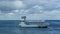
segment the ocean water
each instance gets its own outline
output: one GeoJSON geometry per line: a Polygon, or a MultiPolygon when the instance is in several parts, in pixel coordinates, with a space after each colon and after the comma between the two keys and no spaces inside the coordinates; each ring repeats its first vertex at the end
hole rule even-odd
{"type": "MultiPolygon", "coordinates": [[[[19,20],[0,20],[0,34],[60,34],[60,20],[47,20],[43,23],[45,23],[49,24],[48,28],[23,28],[19,26],[19,22],[20,24],[19,20]]],[[[36,21],[35,23],[37,23],[36,21]]],[[[33,23],[33,22],[32,21],[32,23],[33,23]]]]}

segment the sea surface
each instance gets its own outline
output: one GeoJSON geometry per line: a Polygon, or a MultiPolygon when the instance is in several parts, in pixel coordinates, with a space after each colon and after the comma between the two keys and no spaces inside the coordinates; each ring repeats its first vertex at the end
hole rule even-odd
{"type": "MultiPolygon", "coordinates": [[[[0,20],[0,34],[60,34],[60,20],[47,20],[43,23],[45,23],[49,24],[48,28],[23,28],[19,26],[20,21],[18,20],[0,20]]],[[[35,23],[33,22],[30,24],[34,23],[32,24],[38,24],[36,21],[35,23]]]]}

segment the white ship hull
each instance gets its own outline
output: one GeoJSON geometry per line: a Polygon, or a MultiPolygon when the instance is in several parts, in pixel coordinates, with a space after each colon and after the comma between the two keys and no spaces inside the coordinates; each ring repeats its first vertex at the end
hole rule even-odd
{"type": "Polygon", "coordinates": [[[36,28],[34,27],[39,28],[47,28],[48,25],[44,24],[43,25],[39,24],[40,25],[19,25],[22,27],[31,27],[36,28]]]}
{"type": "MultiPolygon", "coordinates": [[[[48,24],[28,24],[24,21],[26,20],[22,20],[20,24],[19,25],[19,26],[24,27],[31,27],[36,28],[34,27],[39,28],[47,28],[48,26],[48,24]]],[[[39,22],[38,20],[37,22],[39,22]]],[[[35,22],[35,21],[34,20],[34,22],[35,22]]]]}

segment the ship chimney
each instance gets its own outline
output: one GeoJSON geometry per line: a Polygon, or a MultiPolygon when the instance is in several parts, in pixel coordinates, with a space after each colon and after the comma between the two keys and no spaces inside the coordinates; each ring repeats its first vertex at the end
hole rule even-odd
{"type": "Polygon", "coordinates": [[[21,18],[23,19],[23,22],[26,22],[26,16],[22,16],[21,18]]]}

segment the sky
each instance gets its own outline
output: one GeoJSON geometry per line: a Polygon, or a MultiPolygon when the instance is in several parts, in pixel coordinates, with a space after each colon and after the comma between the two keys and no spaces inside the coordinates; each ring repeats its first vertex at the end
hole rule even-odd
{"type": "Polygon", "coordinates": [[[21,18],[21,16],[26,16],[27,18],[25,19],[30,20],[60,20],[60,0],[0,0],[0,20],[20,20],[21,18]]]}

